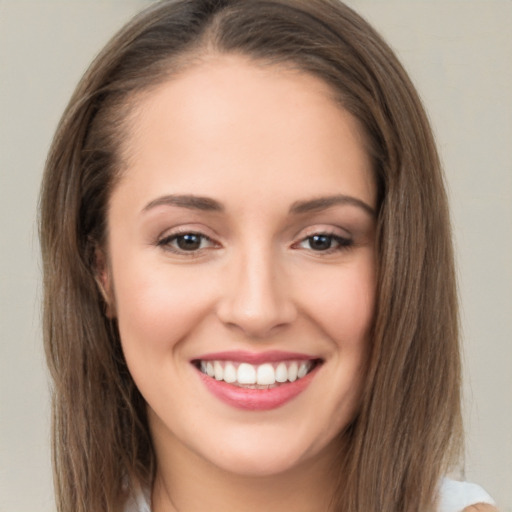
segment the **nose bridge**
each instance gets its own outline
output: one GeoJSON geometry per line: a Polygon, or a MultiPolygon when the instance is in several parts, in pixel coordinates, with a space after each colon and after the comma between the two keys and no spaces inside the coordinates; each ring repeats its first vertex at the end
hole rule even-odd
{"type": "Polygon", "coordinates": [[[252,240],[236,251],[226,276],[230,282],[226,284],[225,292],[219,310],[219,315],[224,323],[239,327],[247,335],[253,337],[265,337],[278,326],[282,326],[292,321],[294,316],[294,308],[292,298],[286,282],[286,277],[280,270],[281,266],[278,258],[270,243],[258,242],[252,240]]]}

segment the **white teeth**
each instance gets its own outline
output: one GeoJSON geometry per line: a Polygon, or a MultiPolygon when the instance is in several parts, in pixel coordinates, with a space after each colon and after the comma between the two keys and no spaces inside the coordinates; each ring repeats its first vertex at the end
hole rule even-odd
{"type": "Polygon", "coordinates": [[[215,361],[214,364],[214,376],[216,380],[223,380],[224,372],[224,370],[220,362],[219,361],[215,361]]]}
{"type": "Polygon", "coordinates": [[[285,383],[288,379],[288,371],[285,363],[282,362],[278,364],[278,365],[275,372],[275,380],[280,383],[285,383]]]}
{"type": "Polygon", "coordinates": [[[264,364],[257,367],[257,379],[256,381],[258,385],[270,385],[275,384],[275,373],[274,369],[271,364],[264,364]]]}
{"type": "Polygon", "coordinates": [[[288,379],[290,382],[294,382],[297,378],[298,374],[298,367],[297,363],[294,362],[289,366],[288,371],[288,379]]]}
{"type": "Polygon", "coordinates": [[[241,363],[237,371],[237,379],[238,383],[243,384],[256,384],[256,372],[255,368],[251,365],[246,363],[241,363]]]}
{"type": "Polygon", "coordinates": [[[237,371],[233,365],[234,364],[228,363],[227,363],[224,369],[224,381],[228,383],[233,383],[237,381],[237,371]]]}
{"type": "Polygon", "coordinates": [[[288,382],[293,382],[306,376],[312,368],[313,364],[311,360],[305,361],[284,361],[277,363],[266,363],[259,365],[254,365],[246,363],[239,363],[235,361],[225,361],[217,360],[215,361],[200,361],[199,366],[200,371],[208,376],[217,380],[236,385],[261,386],[272,386],[288,382]]]}
{"type": "Polygon", "coordinates": [[[303,362],[302,362],[299,367],[298,371],[297,376],[299,379],[303,377],[307,374],[308,370],[308,366],[307,363],[303,362]]]}

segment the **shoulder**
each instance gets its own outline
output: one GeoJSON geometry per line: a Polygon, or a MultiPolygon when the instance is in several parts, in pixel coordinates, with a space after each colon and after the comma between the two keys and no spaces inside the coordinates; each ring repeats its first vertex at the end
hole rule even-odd
{"type": "Polygon", "coordinates": [[[151,512],[150,501],[150,492],[137,485],[131,492],[130,496],[128,500],[125,505],[123,512],[151,512]]]}
{"type": "MultiPolygon", "coordinates": [[[[442,480],[439,491],[439,503],[438,512],[462,512],[464,508],[483,503],[495,505],[495,503],[486,491],[481,487],[473,483],[456,481],[445,478],[442,480]]],[[[139,487],[133,490],[132,495],[126,504],[124,512],[151,512],[149,494],[139,487]]],[[[474,506],[474,512],[478,512],[480,509],[474,506]]]]}
{"type": "Polygon", "coordinates": [[[483,503],[495,505],[495,502],[483,488],[475,484],[467,482],[462,482],[444,478],[441,483],[439,493],[439,503],[438,512],[460,512],[467,507],[478,504],[483,503]]]}

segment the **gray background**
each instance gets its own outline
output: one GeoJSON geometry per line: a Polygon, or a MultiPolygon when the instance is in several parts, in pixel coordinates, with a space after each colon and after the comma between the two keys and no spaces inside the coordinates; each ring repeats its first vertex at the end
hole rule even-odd
{"type": "MultiPolygon", "coordinates": [[[[348,2],[368,18],[392,44],[411,74],[427,106],[434,127],[447,174],[455,232],[462,313],[465,368],[465,409],[468,445],[465,463],[461,467],[467,478],[484,486],[497,500],[503,512],[512,512],[512,98],[512,2],[508,0],[407,0],[353,0],[348,2]]],[[[38,188],[45,156],[58,119],[76,83],[87,64],[116,29],[149,0],[0,0],[0,449],[0,512],[54,511],[50,468],[48,384],[41,346],[39,298],[41,290],[36,221],[38,188]]]]}

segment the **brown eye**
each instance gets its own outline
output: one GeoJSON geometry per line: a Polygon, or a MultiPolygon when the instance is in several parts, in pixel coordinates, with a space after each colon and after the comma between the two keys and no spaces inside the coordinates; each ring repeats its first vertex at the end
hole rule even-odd
{"type": "Polygon", "coordinates": [[[201,248],[202,236],[194,233],[190,233],[188,234],[180,235],[175,238],[175,242],[177,247],[182,250],[187,251],[193,251],[197,250],[201,248]]]}
{"type": "Polygon", "coordinates": [[[307,237],[300,242],[300,247],[306,249],[316,252],[325,252],[342,250],[353,245],[353,241],[351,239],[332,234],[324,233],[318,233],[307,237]]]}
{"type": "Polygon", "coordinates": [[[331,248],[333,244],[333,237],[328,235],[315,235],[308,238],[308,242],[311,249],[317,251],[323,251],[327,250],[331,248]]]}
{"type": "Polygon", "coordinates": [[[165,237],[158,242],[158,246],[175,253],[193,253],[216,245],[210,238],[205,235],[200,233],[189,232],[185,233],[172,234],[165,237]]]}

